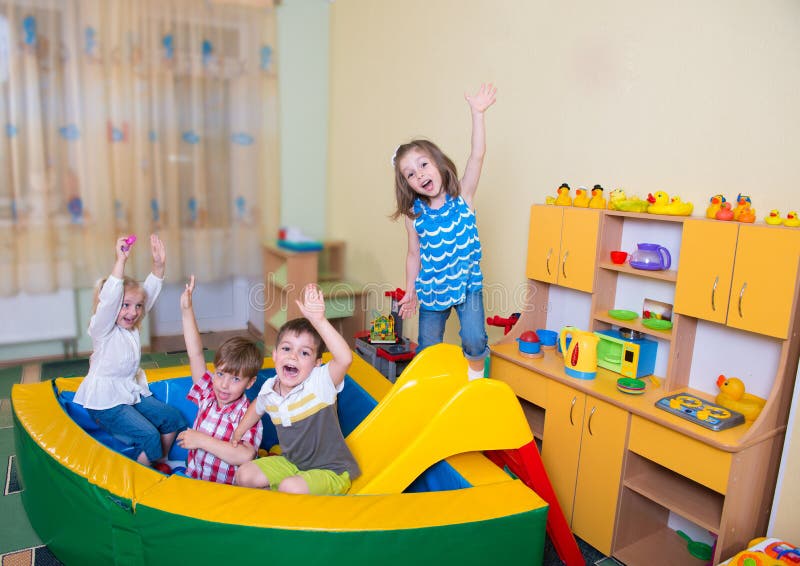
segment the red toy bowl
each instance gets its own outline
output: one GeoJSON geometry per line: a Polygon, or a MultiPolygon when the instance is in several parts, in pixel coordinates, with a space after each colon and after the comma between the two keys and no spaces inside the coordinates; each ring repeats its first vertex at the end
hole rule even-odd
{"type": "Polygon", "coordinates": [[[615,264],[622,264],[626,261],[628,254],[624,251],[611,251],[610,254],[611,261],[615,264]]]}

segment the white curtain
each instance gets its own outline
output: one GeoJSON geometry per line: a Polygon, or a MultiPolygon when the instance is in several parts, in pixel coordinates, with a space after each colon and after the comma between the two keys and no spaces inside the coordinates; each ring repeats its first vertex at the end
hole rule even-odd
{"type": "Polygon", "coordinates": [[[51,292],[59,288],[89,286],[111,269],[115,237],[135,233],[142,243],[133,257],[133,276],[144,277],[151,265],[146,235],[157,231],[168,247],[168,275],[173,281],[194,272],[203,282],[261,273],[261,236],[277,228],[278,193],[274,9],[261,1],[257,7],[193,0],[0,0],[0,165],[0,295],[51,292]]]}

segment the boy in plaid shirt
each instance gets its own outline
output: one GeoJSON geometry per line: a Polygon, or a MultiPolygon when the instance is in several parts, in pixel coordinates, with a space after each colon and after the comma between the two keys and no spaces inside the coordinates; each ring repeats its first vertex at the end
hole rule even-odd
{"type": "Polygon", "coordinates": [[[193,478],[223,483],[232,484],[238,467],[254,458],[262,437],[262,424],[260,420],[247,430],[238,446],[233,446],[230,442],[232,435],[248,408],[249,402],[244,392],[255,383],[256,376],[263,363],[263,355],[253,342],[237,337],[225,341],[216,352],[213,375],[207,371],[201,338],[193,310],[192,301],[195,279],[193,274],[181,297],[182,325],[194,385],[186,397],[199,406],[193,429],[184,430],[177,438],[178,445],[188,450],[187,465],[187,475],[193,478]]]}

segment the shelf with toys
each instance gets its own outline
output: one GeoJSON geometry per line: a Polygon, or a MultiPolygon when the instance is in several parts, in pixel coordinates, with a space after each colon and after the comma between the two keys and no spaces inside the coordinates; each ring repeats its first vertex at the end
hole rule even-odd
{"type": "Polygon", "coordinates": [[[718,219],[713,196],[705,216],[691,216],[693,206],[657,193],[645,200],[614,192],[610,201],[623,209],[593,209],[568,205],[568,187],[562,186],[556,199],[564,206],[532,205],[526,268],[528,293],[518,321],[492,349],[492,377],[508,382],[521,398],[535,436],[542,440],[543,459],[550,475],[559,477],[554,486],[574,533],[628,564],[704,564],[688,555],[685,540],[674,531],[673,515],[716,537],[715,563],[739,550],[766,529],[800,350],[800,233],[789,220],[755,221],[749,198],[737,196],[737,221],[718,219]],[[645,388],[632,395],[617,388],[618,373],[600,368],[593,379],[578,379],[565,372],[565,360],[552,352],[534,360],[521,354],[516,339],[529,330],[560,327],[560,312],[574,312],[557,303],[586,303],[589,330],[614,330],[624,327],[656,340],[662,364],[645,388]],[[735,396],[725,396],[716,376],[738,371],[744,386],[765,401],[743,424],[715,431],[690,420],[681,408],[696,403],[692,416],[737,410],[735,396]],[[669,250],[671,258],[655,269],[633,267],[629,261],[641,242],[654,243],[669,250]],[[648,312],[673,327],[662,331],[644,325],[648,312]],[[657,403],[675,395],[678,415],[664,410],[657,403]],[[598,466],[611,476],[609,485],[596,484],[598,466]],[[585,509],[592,509],[612,530],[586,518],[585,509]],[[621,264],[611,261],[611,252],[628,251],[621,264]],[[592,463],[593,452],[605,454],[603,464],[592,463]],[[585,264],[578,279],[575,258],[585,264]],[[664,311],[650,310],[651,304],[666,305],[664,311]],[[634,316],[618,318],[625,309],[634,316]]]}

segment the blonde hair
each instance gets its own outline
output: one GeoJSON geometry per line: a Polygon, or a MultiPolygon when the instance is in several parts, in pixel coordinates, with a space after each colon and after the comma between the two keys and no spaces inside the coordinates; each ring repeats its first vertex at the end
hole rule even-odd
{"type": "MultiPolygon", "coordinates": [[[[125,292],[140,290],[144,301],[147,302],[147,293],[143,286],[136,280],[128,276],[123,276],[123,297],[125,292]]],[[[106,278],[100,279],[95,286],[93,298],[92,316],[96,313],[97,308],[99,304],[99,295],[108,279],[106,276],[106,278]]],[[[136,323],[135,328],[139,329],[144,316],[144,313],[136,323]]]]}
{"type": "Polygon", "coordinates": [[[446,155],[441,150],[437,145],[430,141],[422,139],[416,139],[398,147],[393,160],[395,175],[395,193],[397,204],[397,209],[390,217],[395,220],[404,215],[414,220],[418,215],[413,212],[413,202],[418,197],[427,201],[427,197],[420,196],[411,188],[399,167],[399,163],[403,156],[414,148],[427,155],[437,168],[441,176],[444,189],[447,194],[454,198],[460,195],[461,189],[456,167],[452,160],[446,155]]]}

